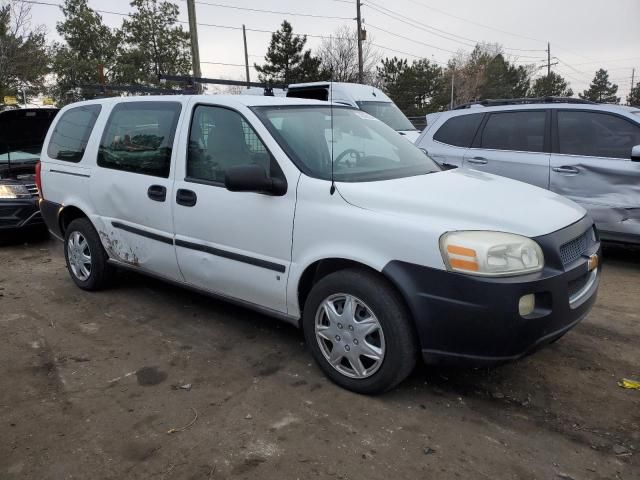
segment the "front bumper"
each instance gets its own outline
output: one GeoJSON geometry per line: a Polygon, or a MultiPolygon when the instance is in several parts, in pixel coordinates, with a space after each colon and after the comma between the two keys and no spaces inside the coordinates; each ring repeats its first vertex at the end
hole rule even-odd
{"type": "Polygon", "coordinates": [[[600,241],[590,239],[584,254],[564,265],[560,253],[560,246],[592,229],[592,220],[586,218],[562,230],[535,239],[543,249],[546,264],[542,272],[516,277],[490,278],[460,274],[398,261],[390,262],[382,271],[398,287],[408,304],[414,319],[425,362],[433,364],[482,365],[515,360],[560,337],[584,318],[595,303],[601,267],[588,271],[588,255],[600,253],[600,241]],[[519,313],[519,299],[526,294],[536,294],[536,309],[524,318],[519,313]]]}
{"type": "Polygon", "coordinates": [[[25,199],[18,199],[0,200],[0,231],[11,231],[35,227],[39,227],[44,228],[44,222],[39,210],[37,198],[27,198],[25,199]]]}

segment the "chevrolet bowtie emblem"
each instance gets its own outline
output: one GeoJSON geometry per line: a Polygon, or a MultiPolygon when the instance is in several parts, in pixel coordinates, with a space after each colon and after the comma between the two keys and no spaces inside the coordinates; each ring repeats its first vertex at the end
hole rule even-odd
{"type": "Polygon", "coordinates": [[[593,254],[589,256],[588,261],[588,271],[592,271],[593,270],[599,266],[599,258],[597,254],[593,254]]]}

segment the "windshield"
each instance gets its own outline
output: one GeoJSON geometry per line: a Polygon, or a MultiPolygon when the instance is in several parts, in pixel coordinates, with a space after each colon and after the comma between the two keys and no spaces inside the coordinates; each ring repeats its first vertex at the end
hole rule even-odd
{"type": "Polygon", "coordinates": [[[21,163],[35,163],[40,159],[41,145],[36,145],[29,147],[22,146],[21,148],[14,149],[10,146],[2,145],[0,143],[0,164],[6,164],[10,163],[15,165],[21,163]]]}
{"type": "Polygon", "coordinates": [[[282,147],[302,171],[315,178],[331,179],[331,166],[333,157],[333,173],[336,181],[353,182],[383,180],[424,174],[439,171],[439,167],[421,151],[380,121],[366,113],[352,108],[316,106],[281,106],[279,107],[254,107],[254,110],[282,147]],[[330,117],[333,109],[333,123],[330,117]]]}
{"type": "Polygon", "coordinates": [[[356,101],[357,104],[361,110],[368,113],[386,124],[397,131],[417,130],[416,129],[398,107],[393,102],[365,101],[356,101]]]}

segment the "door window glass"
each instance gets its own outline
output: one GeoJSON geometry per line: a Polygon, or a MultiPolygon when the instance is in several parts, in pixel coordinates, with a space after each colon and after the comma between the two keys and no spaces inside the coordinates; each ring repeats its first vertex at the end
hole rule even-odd
{"type": "Polygon", "coordinates": [[[115,106],[111,113],[103,134],[98,155],[98,165],[102,167],[167,178],[170,170],[173,143],[181,106],[179,102],[124,102],[115,106]]]}
{"type": "Polygon", "coordinates": [[[530,152],[542,152],[544,148],[545,121],[546,113],[542,111],[522,111],[518,112],[504,112],[491,114],[483,130],[480,147],[488,149],[506,150],[530,152]]]}
{"type": "Polygon", "coordinates": [[[74,162],[79,162],[82,160],[88,141],[90,135],[101,110],[101,106],[97,104],[72,108],[66,111],[58,121],[52,134],[47,150],[47,155],[53,159],[74,162]]]}
{"type": "Polygon", "coordinates": [[[619,158],[629,159],[633,146],[640,144],[640,127],[624,119],[610,114],[584,111],[558,111],[558,120],[559,153],[587,156],[619,158]]]}
{"type": "Polygon", "coordinates": [[[273,159],[261,140],[250,125],[239,113],[225,108],[200,105],[196,107],[191,124],[187,164],[187,177],[194,179],[220,183],[224,182],[226,170],[231,167],[254,164],[262,165],[269,176],[271,176],[272,164],[273,159]]]}
{"type": "Polygon", "coordinates": [[[462,147],[470,147],[477,130],[483,117],[483,114],[470,114],[457,116],[449,119],[440,127],[433,137],[435,141],[441,142],[450,145],[462,147]]]}

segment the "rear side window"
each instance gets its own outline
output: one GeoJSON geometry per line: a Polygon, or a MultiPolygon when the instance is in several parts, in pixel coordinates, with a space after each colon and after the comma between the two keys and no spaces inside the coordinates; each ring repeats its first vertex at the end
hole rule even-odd
{"type": "Polygon", "coordinates": [[[100,105],[95,104],[71,108],[64,113],[56,124],[48,145],[47,154],[51,159],[61,160],[78,163],[82,160],[88,141],[96,121],[100,113],[101,109],[100,105]]]}
{"type": "Polygon", "coordinates": [[[98,165],[102,167],[165,178],[169,177],[174,136],[181,108],[181,104],[177,102],[126,102],[116,105],[112,111],[104,131],[99,148],[98,159],[98,165]]]}
{"type": "Polygon", "coordinates": [[[481,141],[481,147],[487,149],[508,150],[530,152],[544,152],[545,121],[546,111],[521,111],[517,112],[491,113],[483,131],[481,141]]]}
{"type": "Polygon", "coordinates": [[[470,114],[453,117],[449,119],[438,129],[433,138],[436,141],[450,145],[462,147],[470,147],[484,114],[470,114]]]}
{"type": "Polygon", "coordinates": [[[640,127],[624,119],[610,114],[584,111],[558,111],[558,127],[559,153],[586,156],[604,157],[629,159],[633,146],[640,144],[640,127]]]}

